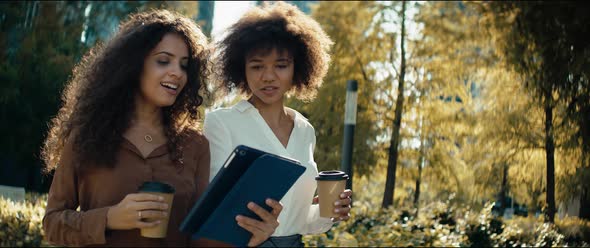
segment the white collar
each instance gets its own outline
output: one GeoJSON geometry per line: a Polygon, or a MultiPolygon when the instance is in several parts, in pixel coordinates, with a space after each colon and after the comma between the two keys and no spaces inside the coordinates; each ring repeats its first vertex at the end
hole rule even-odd
{"type": "MultiPolygon", "coordinates": [[[[253,104],[246,100],[241,100],[236,104],[235,103],[234,108],[240,112],[242,113],[249,109],[255,108],[253,104]]],[[[287,107],[288,111],[293,111],[295,118],[295,120],[299,118],[303,119],[304,120],[308,120],[307,118],[302,115],[297,111],[291,108],[287,107]]]]}
{"type": "Polygon", "coordinates": [[[242,112],[242,113],[251,108],[255,108],[254,107],[251,103],[246,100],[241,100],[241,101],[234,105],[234,108],[240,112],[242,112]]]}

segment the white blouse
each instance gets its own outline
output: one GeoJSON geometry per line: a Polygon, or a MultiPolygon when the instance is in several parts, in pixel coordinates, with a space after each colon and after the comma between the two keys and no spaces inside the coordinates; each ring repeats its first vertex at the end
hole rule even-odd
{"type": "Polygon", "coordinates": [[[271,153],[291,158],[300,162],[307,169],[280,201],[283,205],[283,209],[279,216],[279,226],[272,236],[287,236],[297,234],[316,234],[328,231],[334,223],[328,218],[319,217],[319,206],[311,204],[317,188],[315,178],[318,174],[318,169],[313,157],[316,140],[314,128],[301,114],[292,109],[286,108],[295,114],[294,125],[286,149],[267,124],[256,108],[245,99],[231,107],[218,109],[206,114],[204,125],[204,134],[210,143],[211,161],[211,173],[210,180],[212,180],[234,148],[239,145],[244,145],[271,153]]]}

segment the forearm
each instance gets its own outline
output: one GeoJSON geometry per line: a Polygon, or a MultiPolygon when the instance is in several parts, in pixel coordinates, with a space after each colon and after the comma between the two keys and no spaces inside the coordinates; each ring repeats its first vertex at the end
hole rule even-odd
{"type": "Polygon", "coordinates": [[[81,246],[101,244],[106,244],[105,234],[106,228],[108,207],[81,212],[69,209],[48,209],[43,221],[43,227],[45,234],[46,240],[52,244],[56,245],[73,246],[81,246]]]}

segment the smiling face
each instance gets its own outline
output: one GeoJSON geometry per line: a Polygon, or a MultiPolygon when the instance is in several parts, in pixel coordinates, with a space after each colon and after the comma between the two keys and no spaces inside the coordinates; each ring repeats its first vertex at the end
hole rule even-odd
{"type": "Polygon", "coordinates": [[[291,89],[293,83],[294,69],[293,57],[286,51],[279,52],[275,47],[269,52],[265,52],[261,50],[251,52],[246,56],[245,67],[245,73],[248,86],[252,93],[252,100],[258,103],[269,105],[277,104],[281,104],[285,93],[291,89]]]}
{"type": "Polygon", "coordinates": [[[145,59],[142,73],[140,79],[140,92],[139,97],[142,102],[159,107],[171,106],[175,102],[176,98],[186,84],[187,80],[188,47],[182,37],[177,34],[171,33],[167,33],[158,44],[148,55],[145,59]]]}

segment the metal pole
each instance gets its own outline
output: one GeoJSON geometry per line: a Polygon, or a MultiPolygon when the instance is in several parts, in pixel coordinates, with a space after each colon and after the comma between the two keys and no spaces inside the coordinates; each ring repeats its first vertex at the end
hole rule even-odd
{"type": "Polygon", "coordinates": [[[346,188],[352,190],[353,175],[352,162],[353,141],[354,135],[354,130],[356,125],[357,103],[357,96],[358,84],[356,80],[347,80],[347,88],[345,108],[344,129],[341,166],[341,170],[345,172],[349,176],[349,180],[347,181],[346,188]]]}

